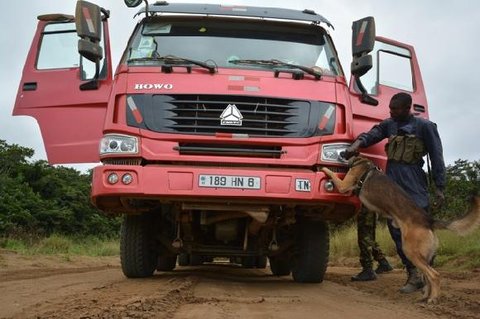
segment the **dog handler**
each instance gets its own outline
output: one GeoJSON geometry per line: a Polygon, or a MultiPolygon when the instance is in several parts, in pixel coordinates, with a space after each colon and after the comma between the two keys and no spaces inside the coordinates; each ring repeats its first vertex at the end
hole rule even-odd
{"type": "MultiPolygon", "coordinates": [[[[441,140],[435,123],[422,118],[416,117],[411,113],[412,99],[408,93],[397,93],[391,98],[389,106],[391,117],[374,126],[370,131],[360,134],[351,146],[346,149],[344,157],[348,159],[357,153],[359,148],[366,148],[388,137],[388,142],[385,147],[388,159],[385,173],[398,184],[401,188],[407,192],[418,206],[424,209],[426,214],[429,214],[429,203],[426,174],[422,168],[424,164],[423,157],[428,153],[431,158],[433,178],[436,188],[435,200],[434,205],[441,206],[445,199],[443,191],[445,187],[445,167],[441,140]]],[[[395,243],[397,251],[408,273],[408,279],[400,291],[404,293],[410,293],[422,288],[424,284],[422,279],[414,265],[410,262],[402,251],[401,231],[392,224],[392,219],[387,221],[391,236],[395,243]]]]}

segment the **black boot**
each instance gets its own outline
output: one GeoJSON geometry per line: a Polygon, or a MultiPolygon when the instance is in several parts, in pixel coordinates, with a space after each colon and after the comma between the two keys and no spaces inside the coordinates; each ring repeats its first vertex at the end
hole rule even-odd
{"type": "Polygon", "coordinates": [[[407,269],[408,275],[408,276],[407,280],[405,284],[400,290],[401,293],[411,293],[416,291],[424,287],[426,285],[425,284],[421,276],[416,268],[411,268],[413,269],[407,269]]]}
{"type": "Polygon", "coordinates": [[[385,258],[380,260],[378,266],[375,271],[376,274],[380,274],[392,271],[393,269],[393,268],[385,258]]]}
{"type": "Polygon", "coordinates": [[[372,281],[377,279],[377,277],[375,273],[371,267],[369,268],[364,268],[360,273],[355,276],[352,276],[351,279],[353,281],[372,281]]]}

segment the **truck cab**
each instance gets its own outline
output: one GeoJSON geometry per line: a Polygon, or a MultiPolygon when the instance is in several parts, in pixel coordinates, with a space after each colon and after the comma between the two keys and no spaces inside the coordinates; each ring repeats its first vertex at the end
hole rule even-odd
{"type": "MultiPolygon", "coordinates": [[[[327,267],[329,244],[328,223],[345,221],[358,211],[360,203],[353,194],[340,194],[320,168],[326,166],[342,175],[347,171],[347,164],[339,155],[357,136],[388,116],[388,101],[393,94],[405,90],[412,95],[416,114],[428,118],[428,109],[420,72],[413,47],[386,38],[376,37],[373,17],[362,19],[353,23],[351,78],[348,84],[329,31],[333,26],[327,19],[311,10],[301,11],[277,8],[192,4],[172,4],[162,1],[143,7],[135,16],[139,18],[116,70],[112,71],[108,27],[109,11],[90,3],[78,0],[75,17],[57,14],[40,16],[37,30],[24,69],[13,114],[33,116],[38,121],[50,163],[101,162],[93,171],[91,198],[94,205],[107,214],[124,216],[121,232],[121,268],[127,277],[148,277],[157,271],[171,271],[178,266],[200,264],[221,256],[245,267],[265,268],[268,257],[272,274],[280,276],[292,274],[296,282],[321,282],[327,267]]],[[[375,145],[364,152],[382,168],[386,164],[382,145],[375,145]]],[[[125,0],[126,6],[138,6],[141,0],[125,0]]]]}

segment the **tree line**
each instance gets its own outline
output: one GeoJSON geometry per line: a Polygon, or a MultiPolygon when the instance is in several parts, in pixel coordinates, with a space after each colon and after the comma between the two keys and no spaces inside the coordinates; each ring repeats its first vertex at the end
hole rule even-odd
{"type": "Polygon", "coordinates": [[[46,236],[54,233],[78,236],[86,236],[91,235],[103,237],[111,237],[117,235],[120,223],[119,219],[106,216],[90,203],[91,173],[82,173],[74,169],[61,166],[51,166],[44,160],[34,161],[30,160],[35,153],[32,149],[13,144],[7,144],[4,140],[0,140],[0,236],[21,236],[25,235],[46,236]]]}
{"type": "MultiPolygon", "coordinates": [[[[446,171],[446,185],[445,194],[446,200],[444,206],[440,209],[437,210],[433,209],[433,215],[437,218],[441,218],[446,220],[458,217],[465,212],[472,196],[473,195],[480,195],[480,160],[474,161],[470,161],[459,159],[452,165],[447,166],[446,171]]],[[[433,198],[433,189],[431,186],[431,198],[433,198]]]]}
{"type": "MultiPolygon", "coordinates": [[[[32,149],[13,144],[9,144],[0,139],[0,236],[21,235],[35,234],[41,236],[47,236],[54,233],[70,235],[86,236],[90,235],[110,237],[118,234],[120,219],[106,216],[90,203],[91,172],[83,173],[71,168],[60,166],[51,166],[44,160],[34,161],[30,160],[35,153],[32,149]]],[[[432,211],[435,216],[447,219],[453,218],[464,211],[470,195],[480,190],[480,161],[457,160],[454,165],[447,166],[446,204],[440,209],[432,211]]]]}

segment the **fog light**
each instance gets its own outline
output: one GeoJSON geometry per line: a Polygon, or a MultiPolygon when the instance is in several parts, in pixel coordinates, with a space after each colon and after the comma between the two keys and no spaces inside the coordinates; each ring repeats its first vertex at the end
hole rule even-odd
{"type": "Polygon", "coordinates": [[[122,176],[122,182],[127,185],[131,183],[132,183],[133,180],[133,176],[131,174],[127,173],[122,176]]]}
{"type": "Polygon", "coordinates": [[[109,174],[107,179],[108,181],[108,183],[113,184],[117,183],[119,179],[117,174],[116,173],[113,173],[109,174]]]}
{"type": "Polygon", "coordinates": [[[334,185],[333,181],[329,180],[325,182],[324,187],[327,192],[332,192],[334,189],[334,185]]]}

